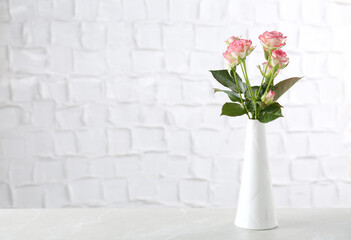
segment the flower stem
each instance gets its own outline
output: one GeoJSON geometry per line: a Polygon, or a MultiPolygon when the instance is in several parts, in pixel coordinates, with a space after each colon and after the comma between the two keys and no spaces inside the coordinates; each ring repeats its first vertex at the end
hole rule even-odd
{"type": "Polygon", "coordinates": [[[247,71],[246,67],[245,60],[240,60],[240,64],[245,80],[246,83],[249,91],[249,93],[253,102],[254,102],[254,114],[251,115],[253,115],[253,119],[257,119],[257,111],[255,95],[254,94],[248,78],[247,71]]]}
{"type": "Polygon", "coordinates": [[[234,70],[234,68],[232,68],[234,76],[235,81],[238,91],[239,95],[242,105],[244,108],[249,119],[251,119],[248,113],[249,112],[244,103],[242,98],[239,86],[237,81],[236,72],[236,66],[234,70]]]}
{"type": "Polygon", "coordinates": [[[268,58],[266,66],[264,72],[263,77],[261,82],[260,87],[257,93],[256,100],[259,96],[259,94],[261,90],[265,77],[266,79],[266,74],[268,67],[268,65],[271,59],[272,53],[272,51],[269,51],[269,58],[268,58]]]}
{"type": "MultiPolygon", "coordinates": [[[[269,89],[272,82],[273,82],[274,76],[276,71],[273,71],[273,73],[269,81],[269,83],[263,95],[263,100],[261,101],[265,102],[266,98],[266,95],[269,89]]],[[[260,107],[259,112],[260,114],[261,109],[260,107]]]]}

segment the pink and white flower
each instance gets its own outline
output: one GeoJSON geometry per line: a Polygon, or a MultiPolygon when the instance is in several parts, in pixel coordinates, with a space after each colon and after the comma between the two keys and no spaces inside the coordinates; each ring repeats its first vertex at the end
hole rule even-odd
{"type": "Polygon", "coordinates": [[[223,53],[223,55],[227,61],[229,66],[232,67],[236,66],[240,63],[240,59],[244,59],[246,57],[253,51],[255,47],[253,45],[252,47],[252,42],[251,40],[241,39],[236,39],[238,40],[233,40],[228,46],[226,52],[223,53]]]}
{"type": "Polygon", "coordinates": [[[234,41],[236,40],[240,40],[240,37],[231,36],[231,37],[226,40],[225,43],[228,45],[234,41]]]}
{"type": "Polygon", "coordinates": [[[261,100],[267,105],[268,105],[272,103],[273,103],[274,98],[275,94],[275,91],[274,93],[271,89],[265,96],[262,96],[261,100]]]}
{"type": "Polygon", "coordinates": [[[277,31],[273,31],[269,32],[267,31],[265,32],[259,36],[260,41],[261,41],[265,49],[269,49],[272,50],[280,48],[284,46],[286,41],[286,36],[284,37],[282,33],[277,31]]]}
{"type": "Polygon", "coordinates": [[[287,66],[289,59],[284,51],[280,49],[276,49],[278,50],[274,50],[272,53],[270,64],[272,67],[276,67],[274,66],[279,65],[279,67],[277,68],[281,69],[287,66]]]}

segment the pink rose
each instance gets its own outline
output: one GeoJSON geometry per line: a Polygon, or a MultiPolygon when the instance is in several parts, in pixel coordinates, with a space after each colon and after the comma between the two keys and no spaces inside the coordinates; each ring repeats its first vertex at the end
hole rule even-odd
{"type": "MultiPolygon", "coordinates": [[[[269,80],[270,79],[273,73],[273,67],[269,64],[266,71],[265,78],[266,76],[269,80]]],[[[262,71],[264,75],[264,73],[266,68],[267,62],[266,62],[262,64],[262,71]]],[[[273,77],[274,79],[279,73],[279,69],[277,70],[276,71],[273,77]]]]}
{"type": "Polygon", "coordinates": [[[247,56],[253,51],[255,47],[252,44],[251,40],[242,39],[238,39],[233,41],[228,45],[226,52],[223,53],[223,55],[227,61],[229,65],[229,66],[233,67],[239,64],[239,58],[243,59],[247,56]]]}
{"type": "Polygon", "coordinates": [[[284,37],[282,33],[275,31],[273,31],[269,32],[267,31],[260,35],[259,38],[263,45],[265,49],[272,49],[272,50],[283,47],[286,43],[285,42],[287,37],[284,37]]]}
{"type": "Polygon", "coordinates": [[[276,67],[274,66],[279,65],[279,69],[281,69],[287,66],[289,59],[288,57],[287,59],[287,54],[282,50],[281,49],[277,49],[272,52],[272,55],[270,63],[273,66],[271,67],[276,67]]]}
{"type": "Polygon", "coordinates": [[[262,96],[261,100],[267,105],[271,104],[273,102],[275,94],[271,89],[266,95],[267,96],[262,96]]]}
{"type": "Polygon", "coordinates": [[[228,45],[234,41],[236,40],[240,40],[240,38],[238,37],[233,36],[229,38],[225,41],[227,45],[228,45]]]}

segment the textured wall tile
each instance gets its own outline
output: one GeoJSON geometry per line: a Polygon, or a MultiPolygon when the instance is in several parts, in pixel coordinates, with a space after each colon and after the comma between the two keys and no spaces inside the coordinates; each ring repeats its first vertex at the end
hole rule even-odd
{"type": "Polygon", "coordinates": [[[292,177],[294,180],[301,181],[315,181],[318,179],[321,169],[320,170],[320,165],[318,159],[310,158],[305,158],[301,159],[296,159],[292,161],[291,165],[292,177]]]}
{"type": "Polygon", "coordinates": [[[69,202],[69,198],[68,189],[66,185],[61,183],[54,183],[50,184],[46,184],[44,188],[44,206],[47,208],[58,208],[65,207],[69,202]]]}
{"type": "Polygon", "coordinates": [[[190,24],[176,23],[178,24],[168,24],[163,27],[163,35],[164,47],[167,49],[179,50],[188,49],[194,47],[194,35],[193,26],[190,24]]]}
{"type": "Polygon", "coordinates": [[[13,189],[13,194],[14,198],[13,199],[13,207],[18,208],[42,208],[43,206],[44,196],[43,187],[38,185],[25,185],[27,186],[17,187],[13,189]]]}
{"type": "Polygon", "coordinates": [[[2,194],[1,193],[0,198],[1,206],[4,208],[8,208],[12,207],[12,200],[10,187],[6,184],[4,183],[0,183],[0,191],[2,194]]]}
{"type": "Polygon", "coordinates": [[[75,16],[77,19],[84,20],[95,20],[97,17],[99,6],[99,1],[97,0],[75,0],[75,16]]]}
{"type": "Polygon", "coordinates": [[[312,192],[313,206],[318,207],[334,206],[332,205],[334,204],[338,204],[338,198],[336,185],[333,183],[321,183],[319,184],[314,184],[312,188],[312,192]]]}
{"type": "Polygon", "coordinates": [[[174,0],[170,0],[169,4],[170,14],[169,18],[172,20],[179,21],[193,21],[197,19],[198,19],[200,2],[199,0],[181,1],[174,0]]]}
{"type": "Polygon", "coordinates": [[[0,31],[2,32],[6,32],[6,34],[2,34],[0,38],[0,43],[1,45],[5,45],[10,44],[8,45],[16,44],[20,44],[22,43],[23,35],[23,26],[21,23],[11,22],[12,23],[5,22],[1,22],[0,25],[0,31]]]}
{"type": "Polygon", "coordinates": [[[121,157],[118,157],[116,160],[116,168],[117,176],[122,177],[130,176],[134,176],[138,174],[138,171],[139,173],[141,169],[140,162],[140,157],[137,155],[125,155],[121,157]]]}
{"type": "Polygon", "coordinates": [[[109,107],[108,112],[109,110],[109,121],[119,127],[128,127],[137,123],[138,122],[140,109],[138,105],[136,104],[117,104],[119,105],[109,107]]]}
{"type": "Polygon", "coordinates": [[[170,50],[165,52],[165,61],[166,69],[168,72],[183,73],[187,72],[188,68],[188,53],[185,51],[170,50]]]}
{"type": "Polygon", "coordinates": [[[54,182],[61,182],[64,180],[65,176],[64,161],[60,159],[56,160],[57,159],[48,159],[44,158],[35,162],[33,177],[35,182],[45,183],[54,182]]]}
{"type": "Polygon", "coordinates": [[[90,78],[74,78],[70,80],[69,84],[71,96],[71,99],[78,102],[91,101],[97,100],[101,99],[102,95],[102,86],[101,81],[100,79],[90,78]]]}
{"type": "Polygon", "coordinates": [[[74,180],[78,179],[85,178],[89,177],[91,175],[90,170],[90,159],[85,157],[68,157],[66,160],[65,164],[66,174],[68,179],[70,180],[74,180]]]}
{"type": "Polygon", "coordinates": [[[120,20],[122,17],[122,0],[103,0],[105,1],[100,1],[98,4],[98,19],[100,20],[113,21],[120,20]]]}
{"type": "Polygon", "coordinates": [[[167,166],[167,162],[168,156],[166,153],[163,153],[149,152],[142,155],[141,160],[141,168],[143,173],[148,174],[155,176],[163,176],[167,166]]]}
{"type": "Polygon", "coordinates": [[[6,21],[10,19],[9,8],[9,1],[7,0],[5,0],[0,2],[0,17],[1,15],[0,20],[2,21],[6,21]]]}
{"type": "Polygon", "coordinates": [[[210,189],[210,202],[215,206],[221,206],[229,208],[233,208],[237,207],[237,202],[239,190],[239,185],[234,183],[217,183],[211,184],[210,189]]]}
{"type": "Polygon", "coordinates": [[[119,46],[115,46],[117,47],[110,47],[107,52],[107,60],[110,72],[114,74],[123,74],[128,73],[131,71],[132,67],[132,55],[129,49],[119,46]]]}
{"type": "Polygon", "coordinates": [[[298,156],[302,156],[307,154],[309,148],[308,137],[305,133],[301,133],[295,132],[297,133],[292,132],[294,133],[289,133],[284,136],[284,145],[286,152],[287,153],[291,155],[298,156]]]}
{"type": "Polygon", "coordinates": [[[90,204],[97,204],[103,201],[103,196],[102,185],[100,181],[100,180],[92,178],[85,178],[87,179],[83,179],[72,182],[69,186],[69,189],[71,193],[73,203],[78,204],[83,204],[81,203],[90,204]]]}
{"type": "Polygon", "coordinates": [[[19,108],[13,107],[6,107],[4,108],[0,108],[0,117],[2,120],[0,127],[1,130],[10,129],[15,127],[19,124],[21,115],[21,111],[19,108]]]}
{"type": "Polygon", "coordinates": [[[306,51],[324,51],[330,49],[331,45],[331,35],[329,29],[328,29],[321,27],[304,26],[300,28],[300,37],[299,41],[301,49],[302,49],[306,51]],[[315,41],[315,39],[320,39],[320,41],[315,41]]]}
{"type": "Polygon", "coordinates": [[[191,171],[194,177],[201,179],[209,180],[212,178],[213,172],[213,161],[211,158],[205,157],[191,157],[192,163],[191,167],[191,171]]]}
{"type": "Polygon", "coordinates": [[[302,0],[302,8],[301,15],[304,22],[310,24],[318,25],[325,24],[326,12],[328,8],[328,1],[324,0],[320,1],[316,0],[302,0]],[[314,9],[313,10],[313,11],[310,10],[314,9]]]}
{"type": "Polygon", "coordinates": [[[194,147],[193,149],[195,153],[208,155],[212,155],[220,153],[224,145],[226,140],[225,135],[223,135],[219,132],[215,130],[209,129],[201,129],[197,131],[194,131],[192,136],[194,147]],[[214,142],[213,139],[217,139],[214,142]]]}
{"type": "Polygon", "coordinates": [[[56,115],[57,120],[60,127],[64,129],[79,129],[84,127],[83,112],[83,108],[78,106],[78,107],[73,106],[75,107],[70,107],[59,109],[57,110],[56,115]]]}
{"type": "Polygon", "coordinates": [[[124,179],[104,179],[103,181],[102,179],[102,184],[103,188],[104,196],[107,202],[111,203],[112,202],[121,202],[128,201],[127,181],[124,179]]]}
{"type": "Polygon", "coordinates": [[[127,21],[132,21],[145,19],[146,15],[146,12],[145,1],[141,0],[131,0],[129,1],[124,1],[123,4],[123,19],[127,21]]]}
{"type": "Polygon", "coordinates": [[[73,53],[71,48],[65,46],[57,45],[51,45],[48,49],[48,53],[49,63],[48,70],[53,73],[58,74],[68,74],[72,73],[73,69],[73,53]]]}
{"type": "Polygon", "coordinates": [[[10,3],[9,9],[10,9],[11,18],[15,20],[30,20],[34,18],[35,18],[36,10],[35,1],[33,0],[11,0],[10,3]]]}
{"type": "Polygon", "coordinates": [[[133,149],[144,151],[161,150],[165,149],[164,132],[165,131],[161,128],[136,128],[132,130],[132,137],[133,141],[132,143],[133,149]]]}
{"type": "Polygon", "coordinates": [[[130,130],[126,129],[109,129],[107,133],[108,137],[108,141],[109,145],[108,146],[108,150],[109,154],[113,155],[117,154],[118,155],[126,154],[130,151],[132,142],[130,130]]]}
{"type": "Polygon", "coordinates": [[[98,155],[102,155],[106,153],[106,148],[107,150],[106,143],[106,134],[104,130],[98,129],[89,129],[91,130],[77,132],[77,137],[78,147],[79,153],[83,154],[98,155]]]}
{"type": "Polygon", "coordinates": [[[43,72],[43,70],[45,74],[45,69],[47,68],[48,64],[48,57],[47,52],[45,49],[41,48],[10,48],[9,57],[10,55],[10,67],[13,71],[20,72],[36,73],[43,72]]]}
{"type": "Polygon", "coordinates": [[[106,25],[102,23],[90,23],[85,22],[81,24],[82,32],[82,46],[87,49],[95,50],[102,49],[106,47],[107,39],[106,25]]]}
{"type": "Polygon", "coordinates": [[[222,182],[237,183],[239,179],[239,169],[238,162],[235,160],[230,156],[226,157],[216,157],[214,161],[213,174],[214,180],[222,182]]]}
{"type": "Polygon", "coordinates": [[[54,147],[53,141],[53,137],[51,133],[46,131],[39,131],[37,132],[32,132],[28,134],[27,141],[27,145],[28,151],[30,154],[37,155],[48,155],[52,154],[54,147]]]}
{"type": "Polygon", "coordinates": [[[57,155],[61,155],[65,156],[75,154],[77,153],[77,142],[75,133],[71,131],[56,131],[58,132],[54,132],[55,152],[57,155]]]}
{"type": "Polygon", "coordinates": [[[22,160],[25,158],[26,154],[26,150],[25,139],[21,138],[6,138],[8,139],[3,139],[1,142],[2,152],[2,156],[6,159],[15,159],[22,160]]]}
{"type": "Polygon", "coordinates": [[[52,41],[55,45],[56,44],[64,46],[75,47],[75,48],[80,47],[81,43],[80,38],[80,24],[77,22],[68,22],[54,21],[51,26],[52,36],[51,34],[52,41]]]}
{"type": "Polygon", "coordinates": [[[54,113],[56,109],[55,108],[55,103],[51,101],[37,101],[33,103],[32,122],[34,126],[43,127],[52,127],[52,126],[54,122],[54,113]]]}
{"type": "Polygon", "coordinates": [[[9,179],[12,185],[13,186],[17,186],[29,184],[33,183],[33,174],[34,166],[32,162],[26,161],[15,161],[17,162],[12,162],[9,168],[8,167],[9,173],[9,179]]]}
{"type": "Polygon", "coordinates": [[[278,8],[278,4],[276,1],[268,2],[256,1],[254,6],[255,20],[258,22],[265,24],[270,24],[275,23],[279,21],[278,8]],[[266,13],[270,12],[269,13],[269,14],[266,13]]]}
{"type": "Polygon", "coordinates": [[[282,19],[288,21],[295,21],[299,20],[300,16],[301,2],[301,0],[292,1],[288,0],[283,0],[279,1],[279,12],[282,19]]]}
{"type": "Polygon", "coordinates": [[[339,180],[348,181],[350,178],[350,165],[349,160],[343,157],[327,157],[322,160],[321,161],[323,172],[326,178],[330,180],[335,180],[333,181],[339,180]]]}
{"type": "Polygon", "coordinates": [[[290,188],[290,195],[291,207],[311,207],[312,205],[312,192],[311,185],[309,184],[295,184],[297,185],[292,185],[290,188]]]}
{"type": "Polygon", "coordinates": [[[168,16],[168,1],[160,0],[145,0],[145,1],[147,16],[148,19],[163,20],[167,20],[168,16]]]}
{"type": "Polygon", "coordinates": [[[176,179],[160,179],[158,182],[158,188],[157,201],[158,201],[166,205],[170,205],[171,206],[179,204],[179,185],[176,179]]]}
{"type": "Polygon", "coordinates": [[[165,172],[165,176],[170,177],[175,179],[188,178],[192,176],[190,169],[190,162],[187,158],[183,157],[171,157],[167,164],[167,167],[165,172]]]}
{"type": "Polygon", "coordinates": [[[116,161],[115,158],[97,158],[90,161],[90,171],[92,175],[97,177],[102,176],[106,177],[107,178],[116,177],[116,173],[115,164],[116,161]]]}
{"type": "Polygon", "coordinates": [[[178,131],[167,131],[166,134],[167,148],[170,153],[178,154],[182,154],[186,155],[190,153],[192,145],[191,146],[191,142],[190,133],[187,131],[182,131],[176,130],[178,131]]]}
{"type": "Polygon", "coordinates": [[[130,198],[133,200],[154,200],[156,199],[157,189],[157,180],[155,177],[146,175],[138,175],[128,179],[128,184],[129,188],[128,190],[130,194],[130,198]]]}
{"type": "Polygon", "coordinates": [[[198,180],[183,180],[181,181],[180,182],[180,200],[185,203],[193,204],[202,206],[206,205],[209,199],[208,200],[208,195],[209,187],[207,182],[198,180]]]}
{"type": "Polygon", "coordinates": [[[163,66],[163,55],[161,52],[149,51],[145,51],[140,50],[136,51],[133,51],[132,54],[133,66],[133,70],[138,73],[153,73],[161,71],[161,70],[163,66]]]}
{"type": "Polygon", "coordinates": [[[95,75],[99,75],[104,73],[108,70],[107,65],[106,56],[106,52],[104,51],[96,51],[90,52],[79,50],[76,51],[74,51],[74,69],[76,73],[85,75],[87,74],[95,76],[95,75]]]}
{"type": "Polygon", "coordinates": [[[136,38],[137,46],[141,48],[152,49],[158,49],[162,48],[162,37],[161,28],[160,24],[154,23],[140,23],[136,25],[136,38]]]}
{"type": "Polygon", "coordinates": [[[25,23],[23,29],[23,33],[24,43],[29,46],[37,47],[49,45],[50,43],[50,26],[49,22],[45,21],[32,21],[34,22],[29,22],[25,23]]]}

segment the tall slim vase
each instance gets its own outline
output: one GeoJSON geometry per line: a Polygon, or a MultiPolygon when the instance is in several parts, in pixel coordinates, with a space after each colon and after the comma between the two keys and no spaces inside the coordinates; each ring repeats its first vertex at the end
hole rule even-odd
{"type": "Polygon", "coordinates": [[[265,125],[257,120],[248,120],[245,145],[245,151],[239,198],[235,221],[236,226],[247,229],[260,230],[264,230],[278,227],[273,200],[271,179],[270,166],[267,155],[267,150],[265,130],[265,125]]]}

